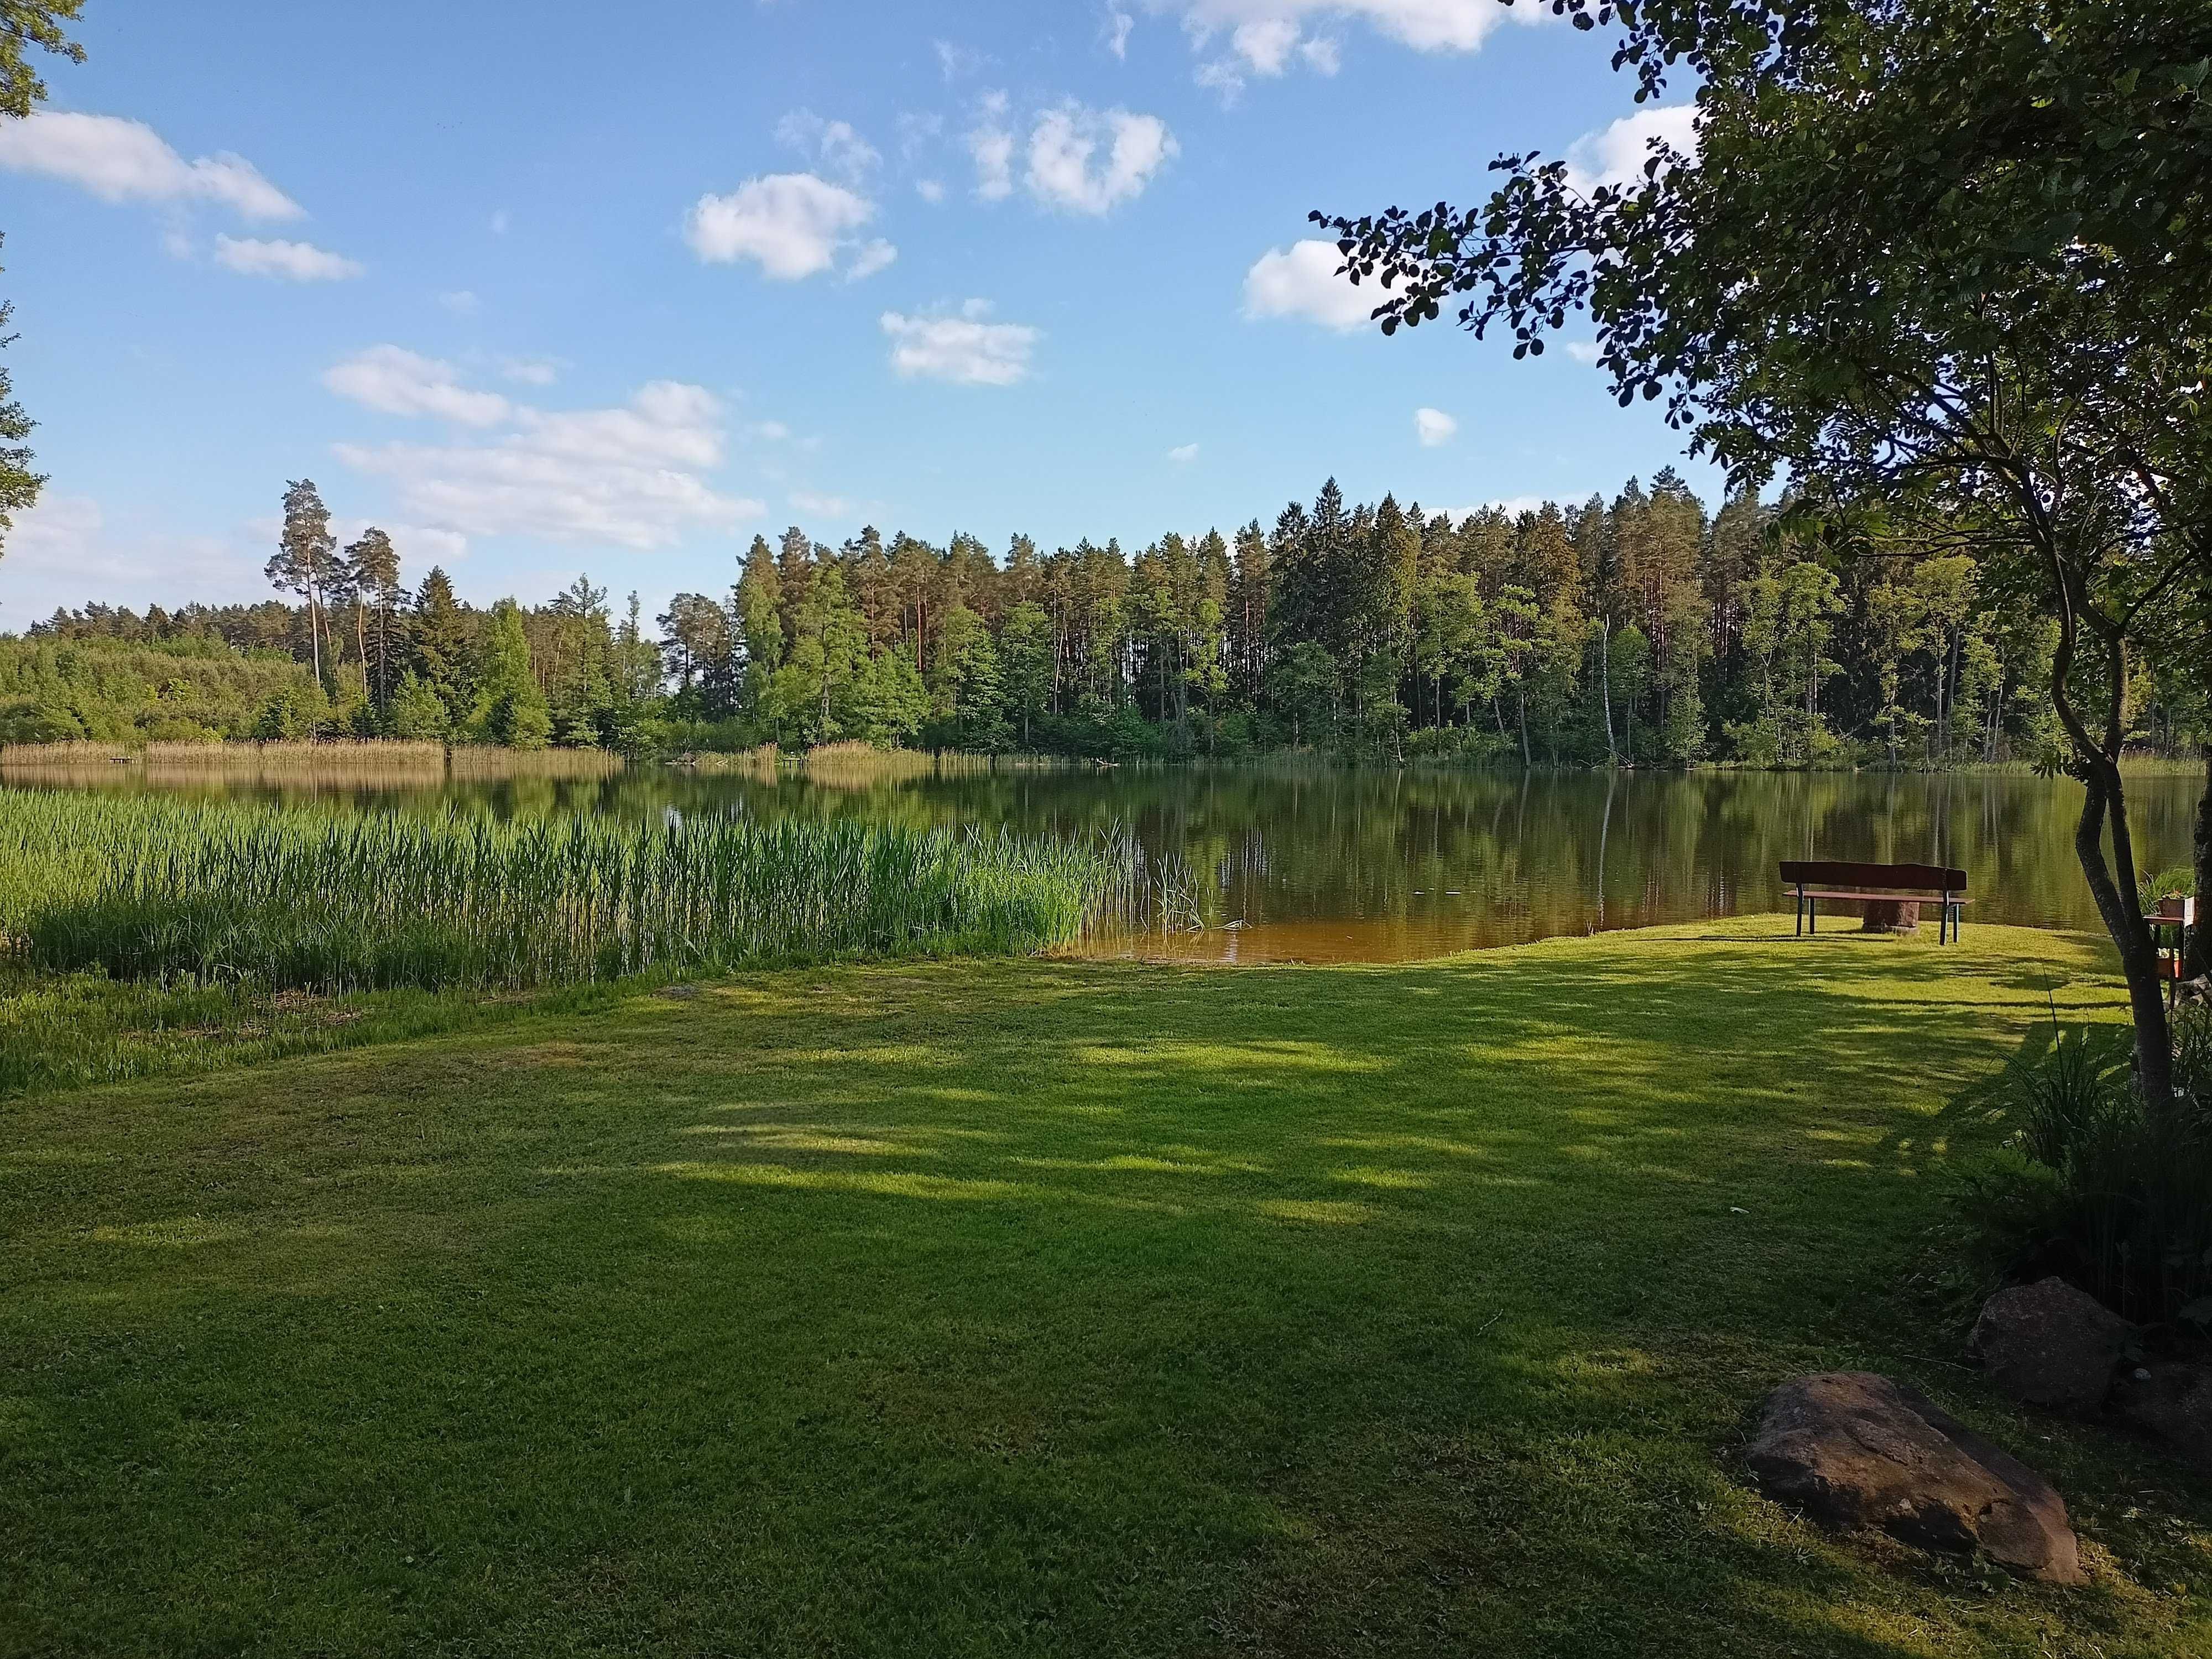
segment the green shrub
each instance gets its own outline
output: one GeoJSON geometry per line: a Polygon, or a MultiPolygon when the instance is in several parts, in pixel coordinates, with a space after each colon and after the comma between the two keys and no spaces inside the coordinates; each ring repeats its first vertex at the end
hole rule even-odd
{"type": "Polygon", "coordinates": [[[2170,1109],[2152,1110],[2133,1083],[2124,1030],[2069,1031],[2014,1085],[2010,1104],[2021,1120],[2011,1146],[2018,1158],[1977,1186],[1982,1219],[2017,1266],[2036,1273],[2057,1273],[2130,1317],[2150,1324],[2177,1320],[2212,1327],[2212,1008],[2185,1010],[2175,1022],[2176,1098],[2170,1109]]]}

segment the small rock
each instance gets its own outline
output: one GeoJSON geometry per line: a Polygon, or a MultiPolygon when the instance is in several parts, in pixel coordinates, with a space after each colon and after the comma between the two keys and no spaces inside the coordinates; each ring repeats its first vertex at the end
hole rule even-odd
{"type": "Polygon", "coordinates": [[[1992,1382],[2013,1399],[2069,1414],[2093,1415],[2105,1401],[2132,1327],[2084,1292],[2054,1275],[2033,1285],[2001,1290],[1984,1305],[1969,1339],[1967,1352],[1984,1367],[1992,1382]]]}
{"type": "Polygon", "coordinates": [[[2171,1361],[2136,1370],[2116,1388],[2111,1403],[2115,1418],[2170,1446],[2188,1462],[2212,1469],[2212,1372],[2199,1365],[2171,1361]]]}
{"type": "Polygon", "coordinates": [[[1779,1386],[1769,1396],[1747,1461],[1763,1491],[1824,1524],[1843,1529],[1872,1526],[1917,1547],[1955,1553],[1978,1551],[2009,1570],[2047,1582],[2076,1584],[2084,1577],[2063,1498],[2040,1475],[1953,1419],[1912,1389],[1875,1374],[1839,1372],[1800,1376],[1779,1386]]]}

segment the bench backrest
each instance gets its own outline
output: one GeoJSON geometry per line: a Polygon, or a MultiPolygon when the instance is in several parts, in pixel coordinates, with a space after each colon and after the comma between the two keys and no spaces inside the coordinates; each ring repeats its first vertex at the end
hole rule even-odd
{"type": "Polygon", "coordinates": [[[1878,864],[1831,861],[1784,861],[1780,866],[1783,882],[1788,885],[1868,887],[1883,889],[1920,889],[1964,895],[1969,884],[1966,870],[1918,864],[1878,864]]]}

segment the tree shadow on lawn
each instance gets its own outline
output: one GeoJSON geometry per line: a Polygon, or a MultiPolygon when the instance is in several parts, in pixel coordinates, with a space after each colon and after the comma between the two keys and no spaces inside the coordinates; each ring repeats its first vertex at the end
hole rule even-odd
{"type": "MultiPolygon", "coordinates": [[[[360,1651],[438,1627],[559,1634],[581,1652],[649,1630],[664,1644],[832,1645],[856,1651],[1963,1653],[2172,1650],[2172,1607],[2138,1586],[2203,1572],[2204,1507],[2182,1497],[2179,1541],[2134,1539],[2096,1589],[2067,1595],[1832,1545],[1742,1489],[1732,1458],[1758,1397],[1790,1371],[1861,1364],[1975,1393],[1915,1359],[1953,1341],[1894,1287],[1941,1200],[1929,1126],[1971,1141],[1977,1122],[1948,1103],[2030,1040],[2042,999],[1994,982],[1999,963],[1712,946],[1635,957],[1580,947],[1395,969],[1193,969],[1061,963],[850,969],[746,979],[683,1004],[647,998],[552,1040],[435,1044],[278,1069],[306,1084],[249,1111],[242,1078],[183,1091],[147,1184],[75,1206],[88,1226],[155,1222],[188,1195],[222,1237],[184,1285],[153,1251],[101,1246],[100,1321],[179,1336],[181,1355],[153,1395],[78,1355],[54,1362],[65,1440],[105,1435],[185,1474],[225,1458],[259,1472],[279,1517],[318,1496],[308,1539],[272,1552],[269,1516],[188,1505],[165,1540],[122,1519],[125,1492],[94,1477],[54,1549],[119,1536],[143,1592],[196,1559],[301,1630],[362,1571],[416,1583],[400,1546],[438,1550],[435,1582],[362,1623],[360,1651]],[[186,1423],[246,1423],[195,1450],[186,1423]]],[[[2117,1510],[2139,1467],[2087,1448],[2069,1467],[2117,1510]]]]}

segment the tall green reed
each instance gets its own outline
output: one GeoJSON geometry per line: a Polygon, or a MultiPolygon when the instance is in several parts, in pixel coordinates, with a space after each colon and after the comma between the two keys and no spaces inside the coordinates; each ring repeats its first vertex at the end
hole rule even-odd
{"type": "Polygon", "coordinates": [[[248,805],[0,791],[0,927],[35,967],[100,970],[118,978],[229,977],[322,991],[411,987],[520,989],[645,974],[712,972],[763,963],[864,957],[1028,952],[1073,941],[1113,882],[1111,852],[992,833],[913,830],[842,821],[775,823],[696,817],[638,826],[592,817],[509,822],[453,810],[440,817],[322,813],[248,805]]]}

